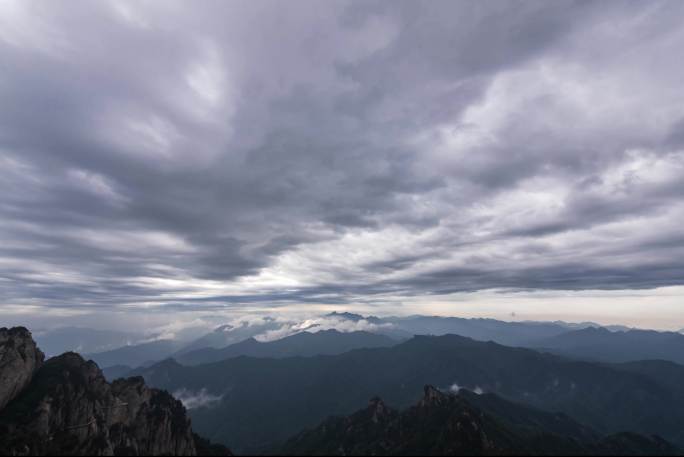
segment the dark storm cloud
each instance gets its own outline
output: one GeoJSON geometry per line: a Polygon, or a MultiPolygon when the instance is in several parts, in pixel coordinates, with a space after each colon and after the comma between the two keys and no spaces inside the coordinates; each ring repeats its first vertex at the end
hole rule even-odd
{"type": "Polygon", "coordinates": [[[674,58],[684,42],[682,3],[584,2],[206,2],[199,6],[173,2],[141,3],[113,2],[6,3],[0,21],[0,292],[6,305],[28,304],[70,308],[166,304],[166,309],[255,304],[362,302],[379,295],[406,297],[488,289],[629,289],[681,284],[684,254],[677,233],[684,215],[683,105],[680,87],[684,69],[674,58]]]}

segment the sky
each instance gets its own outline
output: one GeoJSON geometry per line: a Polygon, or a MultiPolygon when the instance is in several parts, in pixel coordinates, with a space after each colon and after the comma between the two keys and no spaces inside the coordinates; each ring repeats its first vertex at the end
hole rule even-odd
{"type": "Polygon", "coordinates": [[[345,310],[381,315],[431,314],[504,318],[511,320],[586,320],[674,330],[684,327],[684,65],[684,2],[584,1],[197,1],[0,1],[0,321],[50,326],[72,321],[95,326],[145,327],[246,313],[309,313],[345,310]]]}

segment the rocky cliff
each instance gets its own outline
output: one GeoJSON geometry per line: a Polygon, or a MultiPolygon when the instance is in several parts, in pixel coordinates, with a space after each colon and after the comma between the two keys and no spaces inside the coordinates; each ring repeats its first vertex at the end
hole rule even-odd
{"type": "Polygon", "coordinates": [[[166,392],[146,387],[143,378],[122,379],[109,384],[96,364],[74,353],[67,353],[41,364],[43,359],[26,329],[2,329],[0,333],[4,339],[2,345],[1,393],[6,405],[0,411],[0,455],[187,455],[197,455],[195,440],[184,406],[166,392]]]}
{"type": "Polygon", "coordinates": [[[0,328],[0,411],[27,386],[44,360],[44,355],[37,347],[28,330],[22,327],[12,328],[13,329],[0,328]]]}

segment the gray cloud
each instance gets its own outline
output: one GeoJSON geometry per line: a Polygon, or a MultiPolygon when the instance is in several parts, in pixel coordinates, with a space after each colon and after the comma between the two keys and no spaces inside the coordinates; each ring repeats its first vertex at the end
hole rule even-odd
{"type": "Polygon", "coordinates": [[[294,2],[204,2],[201,8],[173,2],[113,2],[56,4],[17,2],[2,6],[0,28],[0,306],[44,306],[63,309],[138,309],[155,305],[169,311],[250,305],[268,307],[291,303],[346,304],[490,289],[615,290],[682,285],[684,269],[680,227],[684,219],[684,179],[682,66],[675,57],[684,43],[684,5],[678,2],[294,2]]]}

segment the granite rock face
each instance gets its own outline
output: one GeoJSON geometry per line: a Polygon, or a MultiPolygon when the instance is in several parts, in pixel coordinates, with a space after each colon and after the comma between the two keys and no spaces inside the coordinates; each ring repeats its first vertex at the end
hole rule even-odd
{"type": "Polygon", "coordinates": [[[166,392],[147,387],[142,378],[121,379],[109,384],[96,364],[75,353],[67,353],[42,363],[43,358],[25,329],[2,330],[2,351],[4,364],[0,373],[3,384],[2,396],[4,403],[0,411],[0,455],[94,455],[99,456],[122,455],[197,455],[196,437],[193,433],[184,405],[166,392]]]}
{"type": "Polygon", "coordinates": [[[0,328],[0,411],[23,390],[30,383],[38,369],[43,364],[44,355],[37,347],[29,331],[21,326],[13,329],[0,328]]]}

